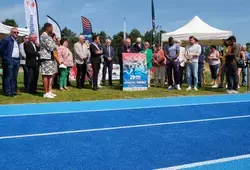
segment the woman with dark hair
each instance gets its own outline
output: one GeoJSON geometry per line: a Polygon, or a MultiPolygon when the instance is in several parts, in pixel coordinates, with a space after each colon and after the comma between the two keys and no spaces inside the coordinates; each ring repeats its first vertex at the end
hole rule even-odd
{"type": "Polygon", "coordinates": [[[220,56],[218,51],[216,47],[217,46],[212,45],[210,48],[210,53],[208,57],[208,60],[210,68],[211,73],[212,81],[211,85],[214,85],[211,87],[215,88],[218,88],[218,70],[220,62],[220,58],[219,58],[220,56]]]}
{"type": "Polygon", "coordinates": [[[67,83],[67,78],[69,74],[70,69],[73,65],[73,57],[72,53],[68,48],[68,40],[66,39],[61,39],[60,44],[61,45],[58,49],[59,60],[63,63],[63,66],[59,66],[60,77],[59,84],[60,90],[65,91],[63,90],[68,90],[67,83]]]}
{"type": "Polygon", "coordinates": [[[54,98],[56,95],[52,93],[50,88],[52,79],[52,77],[55,73],[55,67],[54,58],[52,54],[55,50],[56,52],[56,46],[55,42],[50,35],[51,35],[53,31],[53,27],[52,24],[48,23],[46,23],[45,25],[44,23],[44,28],[45,32],[43,32],[40,38],[40,50],[41,68],[41,72],[43,79],[44,90],[44,94],[43,97],[46,98],[54,98]]]}

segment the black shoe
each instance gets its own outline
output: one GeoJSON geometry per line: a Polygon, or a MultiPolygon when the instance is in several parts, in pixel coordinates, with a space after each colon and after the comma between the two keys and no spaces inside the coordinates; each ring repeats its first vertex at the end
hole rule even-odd
{"type": "Polygon", "coordinates": [[[7,97],[15,97],[12,95],[4,95],[7,97]]]}
{"type": "Polygon", "coordinates": [[[113,84],[109,84],[109,86],[113,86],[113,84]]]}
{"type": "Polygon", "coordinates": [[[97,88],[96,87],[91,90],[96,91],[97,91],[97,88]]]}

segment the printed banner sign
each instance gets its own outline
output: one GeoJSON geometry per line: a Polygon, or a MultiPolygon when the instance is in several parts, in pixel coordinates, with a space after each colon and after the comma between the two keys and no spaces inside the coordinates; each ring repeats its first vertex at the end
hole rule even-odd
{"type": "Polygon", "coordinates": [[[38,9],[37,5],[36,0],[24,0],[25,15],[27,28],[29,29],[30,33],[30,34],[34,34],[38,37],[37,39],[38,44],[39,42],[39,35],[38,18],[38,9]]]}
{"type": "Polygon", "coordinates": [[[147,90],[148,77],[147,73],[147,69],[146,58],[145,54],[139,53],[123,53],[123,90],[126,91],[134,91],[147,90]]]}

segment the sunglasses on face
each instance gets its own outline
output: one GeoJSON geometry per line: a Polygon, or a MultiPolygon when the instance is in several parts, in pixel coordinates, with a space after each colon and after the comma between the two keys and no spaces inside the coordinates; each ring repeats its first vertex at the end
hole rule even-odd
{"type": "Polygon", "coordinates": [[[16,32],[12,32],[15,34],[19,34],[19,32],[15,31],[16,32]]]}

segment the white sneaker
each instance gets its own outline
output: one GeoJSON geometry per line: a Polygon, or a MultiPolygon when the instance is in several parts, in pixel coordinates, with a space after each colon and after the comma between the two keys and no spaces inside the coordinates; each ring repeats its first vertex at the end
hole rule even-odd
{"type": "Polygon", "coordinates": [[[55,98],[48,93],[47,93],[42,96],[45,98],[47,98],[51,99],[55,98]]]}
{"type": "Polygon", "coordinates": [[[236,90],[232,90],[232,94],[237,94],[240,93],[236,90]]]}
{"type": "Polygon", "coordinates": [[[180,91],[181,89],[179,84],[177,84],[176,87],[176,89],[180,91]]]}
{"type": "Polygon", "coordinates": [[[51,92],[48,94],[54,97],[58,96],[57,95],[51,92]]]}
{"type": "Polygon", "coordinates": [[[97,87],[101,89],[103,87],[101,85],[97,85],[99,86],[97,87]]]}
{"type": "Polygon", "coordinates": [[[186,90],[189,91],[193,89],[189,86],[186,90]]]}
{"type": "Polygon", "coordinates": [[[228,95],[229,94],[232,94],[233,92],[233,90],[227,90],[228,95]]]}
{"type": "Polygon", "coordinates": [[[168,90],[172,90],[173,88],[173,86],[169,86],[168,89],[168,90]]]}
{"type": "Polygon", "coordinates": [[[216,84],[211,87],[213,88],[218,88],[219,87],[218,84],[216,84]]]}
{"type": "Polygon", "coordinates": [[[195,89],[193,90],[198,91],[198,88],[196,87],[193,88],[195,89]]]}

